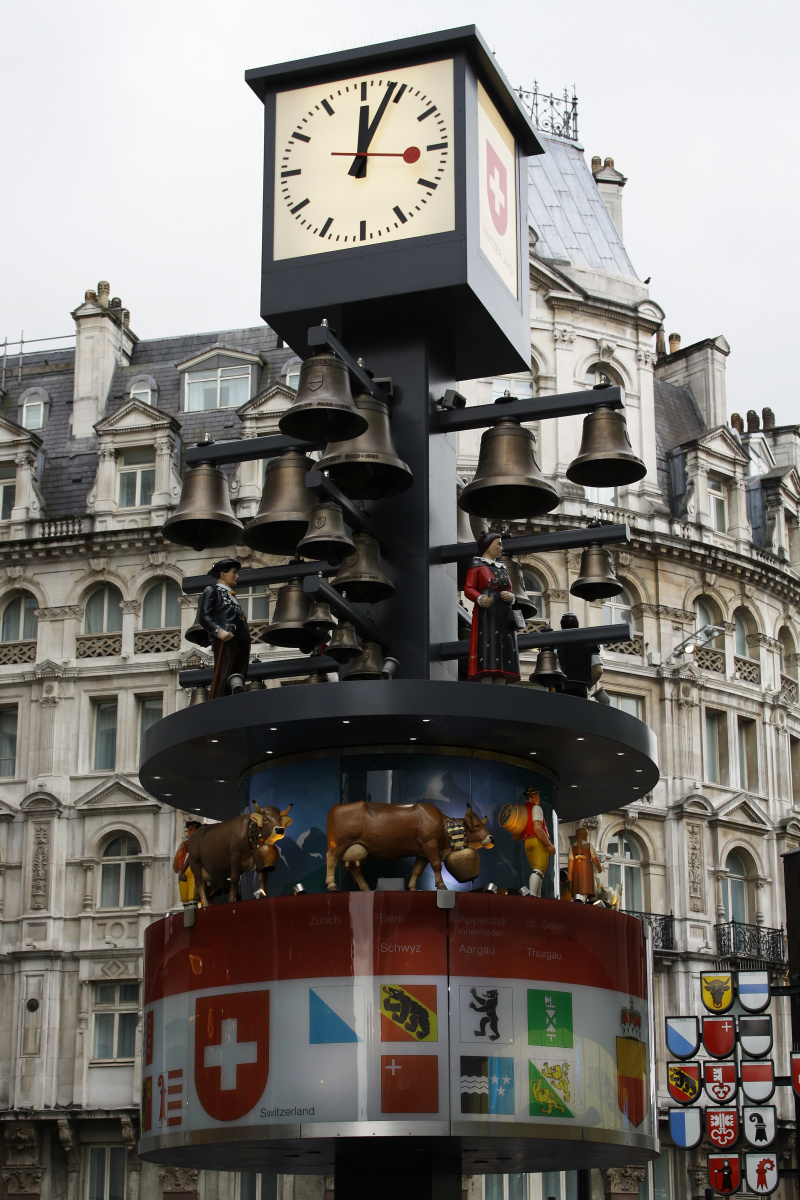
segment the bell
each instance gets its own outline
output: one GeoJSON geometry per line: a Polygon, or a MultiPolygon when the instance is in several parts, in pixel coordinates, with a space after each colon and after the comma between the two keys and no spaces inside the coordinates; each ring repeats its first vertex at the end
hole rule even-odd
{"type": "Polygon", "coordinates": [[[368,428],[364,433],[346,442],[329,443],[318,465],[319,469],[328,471],[331,480],[350,499],[378,499],[398,494],[413,486],[413,477],[409,467],[398,456],[392,441],[388,404],[364,393],[354,397],[355,406],[368,422],[368,428]]]}
{"type": "Polygon", "coordinates": [[[306,532],[311,508],[316,502],[316,495],[305,486],[305,475],[315,464],[298,450],[289,450],[268,462],[259,509],[253,521],[245,528],[242,540],[245,544],[258,551],[280,555],[293,554],[298,542],[306,532]]]}
{"type": "Polygon", "coordinates": [[[353,661],[349,669],[342,681],[374,679],[380,679],[383,671],[383,657],[381,649],[377,643],[366,641],[362,643],[360,656],[353,661]]]}
{"type": "Polygon", "coordinates": [[[269,626],[262,631],[262,641],[274,646],[298,648],[302,653],[310,653],[316,644],[314,636],[304,628],[304,622],[309,618],[310,600],[304,591],[302,580],[293,578],[280,590],[276,602],[273,619],[269,626]]]}
{"type": "Polygon", "coordinates": [[[326,650],[326,654],[341,664],[345,664],[360,656],[361,652],[361,647],[357,639],[353,625],[345,621],[340,621],[334,630],[326,650]]]}
{"type": "MultiPolygon", "coordinates": [[[[484,518],[470,516],[459,506],[458,501],[466,486],[466,482],[457,475],[456,480],[457,543],[470,543],[476,541],[482,533],[488,531],[488,523],[484,518]]],[[[457,583],[459,591],[463,591],[466,581],[466,577],[471,565],[470,560],[459,560],[457,564],[457,583]]]]}
{"type": "Polygon", "coordinates": [[[331,353],[323,350],[305,360],[301,366],[296,400],[279,420],[280,431],[288,436],[319,443],[348,440],[364,433],[368,427],[368,420],[354,405],[351,393],[348,367],[331,353]]]}
{"type": "Polygon", "coordinates": [[[189,706],[192,706],[206,702],[209,698],[209,689],[203,685],[192,689],[190,695],[189,706]]]}
{"type": "Polygon", "coordinates": [[[482,435],[478,465],[475,476],[464,490],[458,502],[460,507],[469,514],[491,519],[535,517],[551,511],[560,503],[559,492],[542,477],[535,455],[535,439],[532,432],[513,419],[506,418],[499,421],[482,435]]]}
{"type": "Polygon", "coordinates": [[[328,604],[321,601],[314,601],[310,607],[308,617],[303,624],[304,629],[314,637],[316,644],[327,641],[336,623],[328,604]]]}
{"type": "Polygon", "coordinates": [[[529,598],[525,588],[522,568],[510,555],[502,554],[496,561],[504,565],[508,572],[511,584],[511,589],[515,597],[514,604],[522,613],[526,620],[536,616],[536,606],[529,598]]]}
{"type": "Polygon", "coordinates": [[[581,444],[578,457],[567,467],[566,475],[569,480],[581,485],[601,488],[623,486],[636,482],[646,476],[646,466],[633,452],[627,429],[626,420],[622,412],[604,407],[600,407],[584,418],[581,444]]]}
{"type": "Polygon", "coordinates": [[[586,548],[582,553],[579,578],[570,586],[570,593],[578,598],[590,601],[606,599],[619,595],[623,590],[623,585],[614,574],[610,553],[602,546],[594,545],[586,548]]]}
{"type": "Polygon", "coordinates": [[[163,525],[162,532],[165,539],[178,545],[190,547],[196,551],[233,545],[239,540],[243,525],[233,514],[230,502],[228,480],[224,472],[208,463],[202,463],[188,469],[184,477],[180,500],[176,511],[163,525]]]}
{"type": "Polygon", "coordinates": [[[312,672],[308,679],[305,682],[309,684],[317,684],[330,682],[327,677],[327,673],[317,672],[312,672]]]}
{"type": "Polygon", "coordinates": [[[548,689],[556,688],[563,682],[566,677],[560,666],[558,655],[554,649],[542,648],[538,654],[534,670],[529,677],[529,681],[540,685],[548,689]]]}
{"type": "Polygon", "coordinates": [[[332,586],[356,603],[376,603],[389,598],[395,593],[395,586],[383,571],[382,566],[379,545],[376,539],[365,533],[358,532],[353,535],[355,553],[344,559],[336,576],[331,580],[332,586]]]}
{"type": "Polygon", "coordinates": [[[355,546],[345,529],[340,506],[331,501],[322,501],[313,505],[310,511],[307,530],[303,539],[297,544],[297,553],[303,557],[327,561],[338,566],[344,557],[355,552],[355,546]]]}
{"type": "Polygon", "coordinates": [[[246,692],[253,692],[261,690],[266,690],[266,685],[263,679],[258,679],[254,680],[250,680],[245,683],[244,690],[246,692]]]}

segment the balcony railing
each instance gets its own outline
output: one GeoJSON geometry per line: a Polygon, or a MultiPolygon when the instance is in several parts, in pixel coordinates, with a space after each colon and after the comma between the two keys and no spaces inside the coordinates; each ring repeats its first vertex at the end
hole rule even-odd
{"type": "Polygon", "coordinates": [[[734,656],[734,670],[736,679],[742,681],[759,684],[761,679],[759,663],[749,659],[738,656],[734,656]]]}
{"type": "Polygon", "coordinates": [[[785,698],[787,703],[796,704],[798,697],[798,685],[797,681],[783,674],[781,676],[781,691],[785,698]]]}
{"type": "Polygon", "coordinates": [[[699,669],[721,674],[725,674],[725,651],[708,646],[697,648],[694,658],[695,664],[699,669]]]}
{"type": "Polygon", "coordinates": [[[76,655],[78,659],[119,656],[122,651],[122,634],[89,634],[76,637],[76,655]]]}
{"type": "Polygon", "coordinates": [[[675,950],[674,929],[674,919],[673,914],[659,914],[629,910],[625,910],[626,915],[637,917],[642,920],[647,920],[651,927],[653,936],[653,950],[675,950]]]}
{"type": "Polygon", "coordinates": [[[643,653],[643,634],[635,634],[631,641],[611,644],[607,649],[615,653],[624,655],[641,657],[643,653]]]}
{"type": "Polygon", "coordinates": [[[4,643],[0,644],[0,665],[15,665],[36,662],[37,643],[36,639],[4,643]]]}
{"type": "Polygon", "coordinates": [[[174,629],[136,631],[134,637],[134,649],[136,653],[152,653],[173,652],[180,649],[181,641],[181,632],[178,628],[174,629]]]}
{"type": "Polygon", "coordinates": [[[41,521],[41,537],[46,538],[81,535],[83,527],[83,517],[79,515],[71,515],[63,517],[41,521]]]}
{"type": "Polygon", "coordinates": [[[717,945],[718,954],[724,958],[738,958],[759,961],[772,964],[783,964],[785,960],[784,933],[783,928],[777,929],[733,921],[716,925],[717,945]]]}

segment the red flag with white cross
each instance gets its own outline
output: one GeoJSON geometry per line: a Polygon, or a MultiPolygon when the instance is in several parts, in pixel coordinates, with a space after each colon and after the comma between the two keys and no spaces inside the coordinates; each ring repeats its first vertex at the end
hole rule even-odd
{"type": "Polygon", "coordinates": [[[236,1121],[251,1110],[262,1096],[269,1074],[269,990],[253,992],[241,992],[198,998],[196,1002],[194,1071],[196,1092],[202,1106],[209,1115],[220,1121],[236,1121]]]}
{"type": "Polygon", "coordinates": [[[438,1075],[438,1055],[412,1055],[381,1055],[381,1113],[439,1113],[438,1075]]]}

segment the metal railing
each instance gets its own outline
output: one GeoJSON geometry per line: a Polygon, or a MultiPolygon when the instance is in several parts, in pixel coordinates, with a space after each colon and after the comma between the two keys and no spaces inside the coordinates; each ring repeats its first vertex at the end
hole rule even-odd
{"type": "Polygon", "coordinates": [[[546,133],[574,141],[578,141],[578,102],[574,90],[571,96],[568,89],[564,89],[563,96],[542,93],[538,86],[538,81],[534,81],[533,90],[517,89],[517,93],[527,110],[536,128],[546,133]]]}
{"type": "Polygon", "coordinates": [[[636,917],[649,923],[653,934],[653,950],[675,950],[674,927],[674,914],[659,914],[629,910],[624,910],[627,915],[636,917]]]}
{"type": "Polygon", "coordinates": [[[22,380],[22,363],[24,346],[42,343],[47,343],[70,340],[75,340],[76,336],[74,332],[68,335],[58,335],[51,337],[30,339],[24,340],[24,331],[21,331],[20,339],[10,341],[6,336],[3,343],[0,371],[0,389],[5,389],[9,352],[9,347],[19,346],[17,367],[18,381],[22,380]]]}
{"type": "Polygon", "coordinates": [[[719,956],[725,958],[739,958],[757,960],[767,963],[782,964],[785,960],[785,942],[783,930],[733,921],[716,925],[717,949],[719,956]]]}

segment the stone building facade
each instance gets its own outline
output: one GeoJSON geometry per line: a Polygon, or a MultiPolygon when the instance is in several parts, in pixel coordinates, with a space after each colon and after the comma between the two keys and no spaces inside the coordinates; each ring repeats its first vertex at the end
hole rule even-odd
{"type": "MultiPolygon", "coordinates": [[[[161,1170],[136,1158],[143,930],[179,902],[171,862],[186,817],[155,802],[137,782],[141,735],[152,722],[188,703],[177,674],[204,656],[181,637],[193,620],[195,602],[179,593],[183,575],[202,573],[210,558],[166,544],[159,531],[179,500],[183,448],[209,434],[217,439],[270,433],[294,394],[299,361],[266,327],[139,341],[123,306],[101,282],[74,311],[75,349],[26,354],[5,362],[0,397],[0,1022],[2,1179],[6,1194],[82,1200],[153,1200],[165,1196],[236,1200],[321,1196],[331,1182],[161,1170]]],[[[769,411],[728,423],[725,390],[726,341],[721,335],[687,347],[663,334],[664,314],[637,277],[622,242],[622,176],[609,158],[587,164],[577,143],[552,137],[529,169],[531,373],[463,383],[470,403],[500,395],[568,392],[607,379],[625,386],[629,435],[649,474],[634,487],[597,494],[569,483],[564,472],[580,445],[581,419],[543,423],[538,432],[542,470],[563,492],[561,508],[539,523],[510,522],[510,533],[604,521],[629,522],[632,542],[611,555],[625,592],[613,602],[587,604],[569,595],[580,568],[580,552],[553,553],[524,563],[539,622],[575,611],[582,625],[630,619],[632,642],[605,651],[602,685],[611,702],[643,718],[658,734],[662,777],[651,795],[621,771],[619,807],[588,822],[612,883],[623,884],[623,906],[648,917],[655,935],[659,1105],[667,1106],[662,1020],[667,1013],[699,1011],[699,970],[721,964],[765,963],[778,974],[784,969],[782,853],[800,845],[800,710],[797,705],[800,634],[800,428],[775,426],[769,411]],[[681,649],[694,631],[701,631],[693,654],[681,649]]],[[[704,1153],[671,1149],[664,1122],[665,1151],[653,1170],[598,1173],[595,1191],[693,1199],[705,1193],[704,1153]]],[[[563,1176],[491,1177],[466,1184],[474,1200],[575,1200],[576,1179],[563,1176]]],[[[230,472],[231,499],[240,519],[255,515],[264,465],[253,461],[230,472]]],[[[781,1163],[787,1163],[794,1136],[792,1105],[778,1093],[781,1163]]],[[[240,592],[255,630],[267,620],[274,595],[240,592]]],[[[783,1074],[791,1040],[777,1000],[775,1059],[783,1074]]],[[[477,463],[478,435],[464,434],[460,444],[460,472],[468,477],[477,463]]],[[[561,853],[566,856],[573,827],[561,826],[561,853]]],[[[245,566],[267,561],[239,546],[245,566]]]]}

